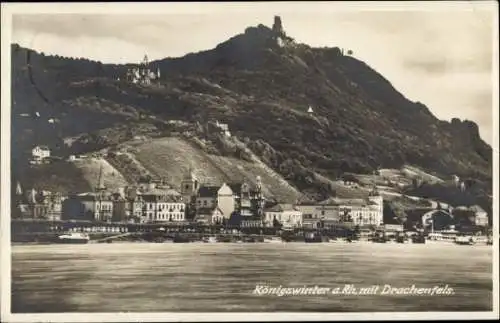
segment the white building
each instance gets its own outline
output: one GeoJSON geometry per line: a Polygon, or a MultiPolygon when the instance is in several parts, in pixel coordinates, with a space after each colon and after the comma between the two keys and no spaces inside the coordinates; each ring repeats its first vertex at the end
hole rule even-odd
{"type": "Polygon", "coordinates": [[[470,211],[474,212],[475,217],[474,218],[475,225],[480,226],[488,226],[489,223],[488,216],[487,212],[478,205],[474,205],[469,208],[470,211]]]}
{"type": "Polygon", "coordinates": [[[264,226],[271,227],[274,225],[275,221],[277,221],[285,228],[291,228],[302,227],[303,219],[302,212],[297,209],[297,208],[290,204],[278,204],[264,211],[264,226]]]}
{"type": "Polygon", "coordinates": [[[371,197],[368,199],[347,199],[339,201],[339,210],[341,215],[345,214],[349,216],[349,220],[355,225],[359,225],[362,226],[367,225],[371,225],[378,226],[383,224],[383,202],[382,198],[378,196],[379,197],[371,197]]]}
{"type": "Polygon", "coordinates": [[[226,217],[225,216],[219,207],[215,206],[216,207],[203,208],[198,210],[195,219],[196,222],[203,223],[208,225],[213,224],[222,224],[224,220],[226,217]]]}
{"type": "Polygon", "coordinates": [[[304,221],[313,225],[313,228],[320,221],[332,223],[338,223],[349,222],[355,225],[373,225],[378,226],[383,224],[383,198],[377,194],[364,199],[350,199],[332,198],[316,203],[304,203],[296,205],[296,208],[302,212],[304,221]]]}
{"type": "Polygon", "coordinates": [[[231,133],[230,133],[228,124],[220,123],[217,120],[215,126],[218,127],[221,131],[226,137],[231,137],[231,133]]]}
{"type": "Polygon", "coordinates": [[[32,153],[33,161],[37,162],[41,162],[45,159],[50,157],[50,149],[46,146],[37,146],[32,149],[32,153]]]}
{"type": "Polygon", "coordinates": [[[186,206],[181,197],[180,196],[166,195],[165,193],[159,191],[148,192],[141,194],[143,211],[142,209],[141,222],[145,223],[158,222],[178,222],[185,221],[185,212],[186,206]]]}
{"type": "Polygon", "coordinates": [[[232,190],[231,187],[224,183],[219,189],[217,193],[217,205],[220,210],[225,218],[229,219],[231,215],[235,210],[236,209],[236,205],[234,195],[232,190]]]}

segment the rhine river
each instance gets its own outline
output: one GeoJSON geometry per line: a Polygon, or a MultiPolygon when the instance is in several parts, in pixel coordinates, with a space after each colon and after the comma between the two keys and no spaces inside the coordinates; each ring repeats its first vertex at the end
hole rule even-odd
{"type": "Polygon", "coordinates": [[[356,243],[351,244],[329,243],[307,244],[302,243],[210,244],[158,244],[124,243],[120,244],[57,245],[17,245],[12,247],[12,313],[69,312],[166,312],[183,311],[210,312],[231,311],[236,312],[263,311],[379,312],[396,311],[492,311],[492,246],[460,246],[447,243],[416,245],[356,243]],[[380,285],[377,293],[369,295],[338,294],[286,296],[253,293],[257,285],[272,287],[301,287],[344,288],[347,283],[359,288],[380,285]],[[382,295],[383,285],[399,288],[406,288],[415,285],[418,289],[449,285],[454,294],[442,295],[382,295]]]}

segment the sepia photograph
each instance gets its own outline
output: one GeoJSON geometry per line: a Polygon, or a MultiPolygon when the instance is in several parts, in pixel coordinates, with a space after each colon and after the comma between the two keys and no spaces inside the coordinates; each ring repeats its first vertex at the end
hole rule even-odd
{"type": "Polygon", "coordinates": [[[498,319],[498,159],[499,155],[498,126],[498,3],[494,1],[412,2],[267,2],[143,3],[2,3],[1,181],[1,322],[213,321],[475,319],[498,319]]]}

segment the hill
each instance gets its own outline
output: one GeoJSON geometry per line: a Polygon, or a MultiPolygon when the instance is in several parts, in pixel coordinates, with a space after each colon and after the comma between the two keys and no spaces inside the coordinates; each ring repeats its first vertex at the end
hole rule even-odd
{"type": "MultiPolygon", "coordinates": [[[[191,133],[193,137],[210,143],[214,152],[199,160],[203,172],[209,172],[222,179],[225,175],[210,164],[209,159],[224,169],[233,164],[221,147],[220,140],[211,135],[205,125],[212,119],[227,123],[233,136],[240,140],[258,159],[300,191],[326,195],[336,190],[321,178],[334,181],[344,173],[371,174],[379,168],[401,169],[404,165],[412,165],[433,176],[446,179],[455,174],[463,178],[474,178],[481,182],[491,195],[492,149],[479,136],[477,125],[472,122],[454,119],[450,122],[438,120],[424,104],[407,100],[384,77],[360,60],[344,54],[340,48],[316,48],[297,43],[283,32],[261,25],[252,27],[210,50],[190,54],[180,58],[170,58],[149,63],[151,69],[162,68],[162,79],[148,86],[127,82],[125,76],[128,66],[108,65],[90,61],[46,56],[13,44],[12,49],[13,100],[12,109],[13,159],[19,161],[16,171],[23,172],[23,161],[35,143],[49,144],[57,154],[64,155],[118,146],[138,135],[153,137],[165,137],[174,132],[191,133]],[[69,137],[77,140],[71,145],[67,144],[69,137]],[[313,107],[314,113],[306,113],[309,106],[313,107]],[[172,124],[173,119],[184,125],[172,124]],[[57,119],[53,124],[47,119],[57,119]]],[[[148,145],[140,146],[138,154],[144,165],[159,173],[164,173],[162,160],[173,160],[168,150],[182,149],[161,140],[148,145]]],[[[250,171],[245,168],[228,177],[246,177],[250,171]]]]}
{"type": "Polygon", "coordinates": [[[217,184],[246,181],[251,184],[255,184],[256,176],[261,177],[265,194],[290,203],[294,203],[300,194],[297,190],[273,171],[258,163],[234,158],[209,154],[181,138],[171,137],[153,139],[147,142],[131,145],[131,152],[143,166],[152,173],[165,179],[172,187],[179,189],[183,177],[191,168],[201,183],[208,183],[217,184]]]}

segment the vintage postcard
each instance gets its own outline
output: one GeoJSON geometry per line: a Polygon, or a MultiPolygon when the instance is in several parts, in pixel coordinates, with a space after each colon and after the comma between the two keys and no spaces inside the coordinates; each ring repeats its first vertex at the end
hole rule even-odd
{"type": "Polygon", "coordinates": [[[498,318],[498,155],[498,2],[491,1],[411,2],[373,2],[35,3],[2,3],[1,186],[2,322],[259,321],[465,319],[498,318]]]}

